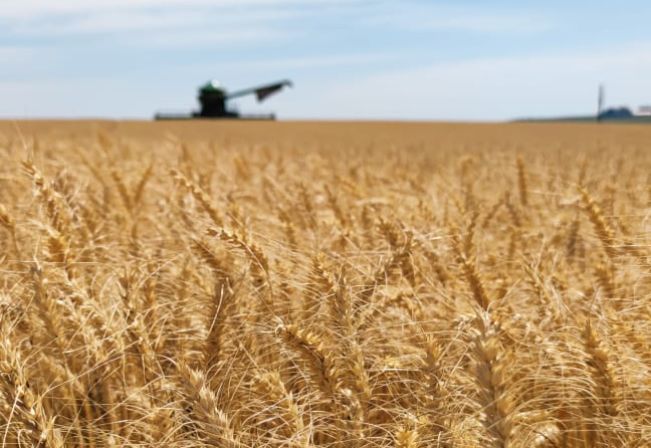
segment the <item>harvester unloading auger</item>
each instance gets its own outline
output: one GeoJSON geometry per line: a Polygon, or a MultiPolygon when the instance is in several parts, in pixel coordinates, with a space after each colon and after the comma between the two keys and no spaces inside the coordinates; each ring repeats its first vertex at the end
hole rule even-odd
{"type": "Polygon", "coordinates": [[[191,114],[173,114],[157,113],[155,116],[155,120],[203,119],[248,119],[271,120],[275,119],[275,114],[259,115],[242,115],[237,111],[227,108],[227,101],[236,98],[251,95],[255,95],[258,102],[261,102],[270,96],[286,87],[293,87],[292,81],[284,80],[278,82],[241,90],[230,93],[225,90],[217,81],[211,81],[200,87],[198,91],[198,99],[201,107],[199,111],[192,112],[191,114]]]}

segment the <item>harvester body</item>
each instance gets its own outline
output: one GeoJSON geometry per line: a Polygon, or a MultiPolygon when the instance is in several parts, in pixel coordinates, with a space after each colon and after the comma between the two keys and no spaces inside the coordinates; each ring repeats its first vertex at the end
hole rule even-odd
{"type": "Polygon", "coordinates": [[[178,114],[165,114],[157,113],[154,118],[158,120],[165,119],[263,119],[272,120],[276,118],[273,114],[267,115],[242,115],[237,111],[231,109],[227,106],[227,102],[232,99],[249,95],[255,95],[258,102],[261,102],[270,96],[286,87],[291,87],[292,83],[288,80],[285,80],[273,83],[229,93],[216,81],[212,81],[205,84],[200,87],[198,93],[198,100],[200,104],[200,109],[188,115],[178,114]]]}

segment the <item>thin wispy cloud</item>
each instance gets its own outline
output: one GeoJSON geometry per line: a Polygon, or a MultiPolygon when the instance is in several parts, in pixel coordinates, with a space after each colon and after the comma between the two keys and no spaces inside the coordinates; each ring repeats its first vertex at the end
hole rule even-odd
{"type": "Polygon", "coordinates": [[[163,32],[149,33],[133,41],[129,35],[118,36],[118,42],[141,48],[152,48],[171,51],[189,48],[199,48],[216,50],[226,48],[235,49],[241,46],[253,46],[263,40],[267,42],[276,42],[289,39],[291,34],[277,28],[258,26],[254,28],[245,28],[239,27],[225,28],[215,31],[208,29],[194,29],[190,30],[180,29],[169,29],[163,32]]]}
{"type": "MultiPolygon", "coordinates": [[[[526,32],[547,29],[550,25],[545,18],[520,12],[497,12],[484,7],[467,8],[425,4],[413,1],[391,2],[384,0],[196,0],[117,0],[113,1],[101,0],[88,1],[68,0],[53,2],[38,0],[27,0],[13,3],[0,9],[0,22],[4,22],[4,33],[33,36],[88,35],[133,32],[147,32],[184,30],[196,32],[201,37],[203,29],[213,31],[263,28],[278,31],[274,34],[288,34],[288,29],[303,30],[308,21],[328,14],[341,23],[354,22],[359,26],[389,30],[415,30],[468,31],[482,33],[526,32]]],[[[242,33],[233,32],[234,40],[242,33]]]]}
{"type": "Polygon", "coordinates": [[[382,4],[376,13],[361,19],[362,23],[369,25],[382,26],[390,28],[417,31],[459,31],[463,32],[499,34],[510,33],[536,33],[549,30],[554,26],[552,19],[541,12],[518,8],[502,9],[483,4],[475,5],[471,7],[467,6],[439,4],[426,4],[409,0],[404,2],[389,2],[382,4]]]}
{"type": "Polygon", "coordinates": [[[0,9],[0,18],[7,18],[28,20],[57,15],[84,15],[99,12],[129,11],[163,9],[192,9],[201,7],[220,8],[236,7],[241,8],[264,7],[277,7],[303,5],[321,5],[325,3],[354,3],[355,0],[330,1],[326,0],[62,0],[54,2],[49,0],[24,0],[17,2],[9,2],[0,9]]]}
{"type": "Polygon", "coordinates": [[[223,64],[235,64],[244,69],[253,69],[262,70],[274,68],[279,69],[310,69],[330,67],[347,67],[357,65],[364,65],[396,59],[398,55],[397,53],[355,53],[351,54],[344,54],[313,56],[289,58],[267,59],[244,61],[224,61],[223,64]]]}
{"type": "Polygon", "coordinates": [[[9,8],[0,10],[0,25],[4,25],[0,35],[6,34],[15,38],[39,39],[75,37],[111,37],[116,44],[163,47],[168,45],[174,47],[244,43],[264,39],[269,41],[280,39],[290,34],[287,25],[289,21],[299,21],[301,16],[309,13],[320,2],[310,0],[299,7],[289,7],[297,3],[292,0],[224,0],[213,2],[198,0],[179,1],[165,0],[154,2],[146,0],[106,2],[102,0],[86,2],[71,0],[44,3],[28,0],[25,4],[19,3],[9,8]]]}
{"type": "Polygon", "coordinates": [[[163,10],[154,12],[134,11],[125,11],[60,18],[52,21],[46,21],[37,27],[25,24],[14,27],[14,31],[18,36],[39,37],[47,37],[110,36],[118,43],[123,42],[128,44],[141,46],[149,44],[159,46],[163,45],[180,46],[187,44],[209,44],[248,41],[254,39],[272,39],[286,34],[280,26],[273,26],[280,21],[296,17],[296,14],[287,12],[257,13],[244,13],[237,11],[232,11],[225,15],[223,11],[214,12],[177,10],[163,10]]]}

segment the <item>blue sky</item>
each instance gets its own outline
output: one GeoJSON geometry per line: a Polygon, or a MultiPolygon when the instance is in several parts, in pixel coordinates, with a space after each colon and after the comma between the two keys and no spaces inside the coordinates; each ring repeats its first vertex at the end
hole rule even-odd
{"type": "Polygon", "coordinates": [[[259,105],[250,98],[236,104],[246,112],[276,111],[279,118],[489,120],[595,112],[597,84],[606,83],[608,104],[637,106],[651,103],[651,1],[551,1],[298,0],[6,0],[0,5],[0,117],[75,117],[150,118],[156,110],[188,111],[196,107],[195,88],[213,77],[232,89],[285,78],[293,79],[295,87],[259,105]]]}

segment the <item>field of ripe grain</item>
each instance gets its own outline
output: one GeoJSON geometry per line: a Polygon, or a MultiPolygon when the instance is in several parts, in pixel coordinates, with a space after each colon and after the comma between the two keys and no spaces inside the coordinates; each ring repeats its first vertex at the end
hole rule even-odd
{"type": "Polygon", "coordinates": [[[152,123],[146,122],[0,122],[0,446],[79,447],[451,447],[649,447],[651,438],[651,127],[535,124],[485,125],[394,123],[152,123]]]}

